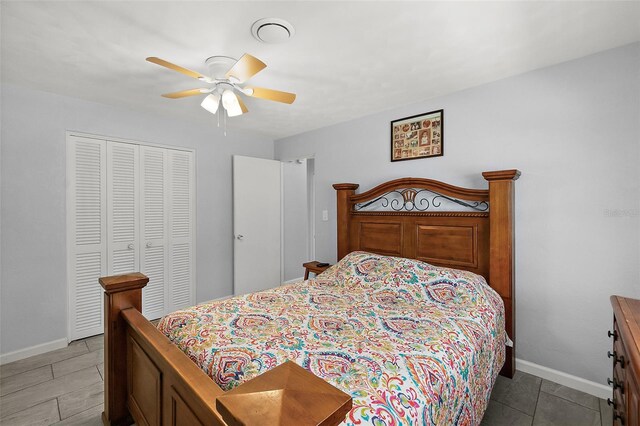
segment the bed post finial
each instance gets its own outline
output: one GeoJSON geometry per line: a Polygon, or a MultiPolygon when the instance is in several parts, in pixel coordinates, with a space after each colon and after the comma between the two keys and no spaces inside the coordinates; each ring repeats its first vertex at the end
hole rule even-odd
{"type": "Polygon", "coordinates": [[[102,415],[103,425],[109,425],[132,424],[127,404],[128,393],[127,388],[127,326],[121,314],[122,309],[134,308],[141,312],[142,304],[142,288],[146,286],[149,280],[146,276],[140,273],[133,273],[125,275],[113,276],[100,278],[99,282],[104,290],[104,337],[105,397],[104,411],[102,415]]]}
{"type": "Polygon", "coordinates": [[[352,207],[351,196],[355,195],[355,191],[359,186],[358,184],[348,183],[333,184],[337,197],[337,260],[341,259],[349,253],[349,234],[350,214],[352,207]]]}
{"type": "Polygon", "coordinates": [[[520,177],[520,171],[512,169],[508,170],[482,172],[483,177],[489,182],[490,230],[489,279],[492,288],[496,290],[503,299],[505,306],[505,326],[508,336],[513,342],[513,347],[506,347],[506,359],[501,374],[512,378],[515,372],[515,288],[514,197],[514,181],[520,177]]]}

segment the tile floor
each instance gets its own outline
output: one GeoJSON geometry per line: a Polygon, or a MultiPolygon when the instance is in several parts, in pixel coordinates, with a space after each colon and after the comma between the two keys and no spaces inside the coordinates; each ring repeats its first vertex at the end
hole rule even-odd
{"type": "Polygon", "coordinates": [[[71,343],[68,347],[0,366],[0,425],[101,425],[101,413],[103,409],[103,335],[71,343]]]}
{"type": "MultiPolygon", "coordinates": [[[[103,336],[98,336],[75,342],[65,348],[0,366],[0,425],[101,425],[101,413],[103,409],[103,336]]],[[[513,380],[499,376],[492,394],[490,403],[482,422],[483,426],[521,425],[604,426],[611,425],[612,412],[604,400],[592,396],[525,373],[518,372],[513,380]]]]}
{"type": "Polygon", "coordinates": [[[490,402],[482,422],[482,426],[523,425],[593,426],[607,426],[612,425],[612,410],[604,400],[532,375],[517,371],[513,379],[499,376],[493,390],[490,402]]]}

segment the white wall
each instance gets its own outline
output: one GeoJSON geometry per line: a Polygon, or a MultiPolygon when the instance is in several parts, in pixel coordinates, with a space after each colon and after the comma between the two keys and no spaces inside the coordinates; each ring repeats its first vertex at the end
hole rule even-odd
{"type": "Polygon", "coordinates": [[[286,281],[302,277],[304,273],[302,264],[312,259],[308,259],[308,220],[307,207],[308,203],[307,196],[307,159],[299,161],[283,161],[283,221],[284,225],[283,230],[284,280],[286,281]]]}
{"type": "Polygon", "coordinates": [[[316,259],[330,262],[336,259],[335,193],[330,184],[338,182],[356,182],[364,190],[389,179],[408,176],[429,177],[462,186],[486,188],[481,171],[517,168],[523,172],[516,184],[517,357],[599,383],[604,383],[612,365],[605,355],[611,343],[606,336],[612,317],[608,297],[612,294],[640,297],[640,43],[623,47],[427,101],[276,141],[276,159],[314,155],[316,172],[316,259]],[[444,157],[390,163],[389,121],[444,107],[444,157]],[[331,219],[324,223],[319,212],[329,209],[331,219]]]}
{"type": "Polygon", "coordinates": [[[197,228],[197,302],[232,294],[232,214],[231,155],[236,154],[273,159],[273,140],[264,137],[228,129],[226,138],[216,126],[213,117],[209,127],[136,112],[5,84],[2,88],[1,149],[1,232],[0,353],[5,353],[66,337],[66,288],[65,131],[70,130],[196,149],[197,228]]]}

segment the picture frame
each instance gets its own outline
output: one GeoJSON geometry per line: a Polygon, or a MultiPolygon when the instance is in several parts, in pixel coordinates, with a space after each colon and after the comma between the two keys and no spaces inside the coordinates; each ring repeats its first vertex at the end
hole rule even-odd
{"type": "Polygon", "coordinates": [[[391,121],[390,125],[391,133],[391,162],[410,160],[424,158],[444,156],[444,110],[441,109],[424,113],[391,121]]]}

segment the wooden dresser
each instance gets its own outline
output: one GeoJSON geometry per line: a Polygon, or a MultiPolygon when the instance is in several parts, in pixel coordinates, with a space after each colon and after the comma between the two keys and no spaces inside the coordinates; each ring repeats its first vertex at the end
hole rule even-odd
{"type": "Polygon", "coordinates": [[[608,356],[612,359],[613,367],[613,379],[608,379],[608,383],[613,387],[613,400],[609,399],[608,403],[613,406],[613,417],[614,425],[635,426],[640,426],[640,300],[633,299],[616,296],[611,296],[611,302],[613,309],[614,317],[613,332],[609,331],[609,336],[613,338],[613,351],[608,351],[608,356]]]}

